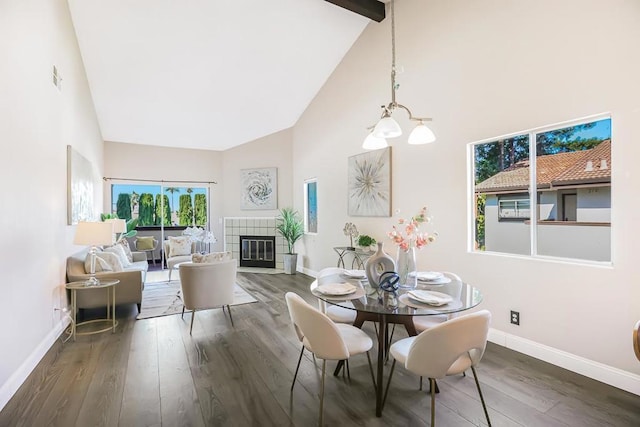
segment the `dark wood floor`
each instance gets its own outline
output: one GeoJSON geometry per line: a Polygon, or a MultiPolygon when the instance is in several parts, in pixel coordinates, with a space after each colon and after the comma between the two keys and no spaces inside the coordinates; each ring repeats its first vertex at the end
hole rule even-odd
{"type": "MultiPolygon", "coordinates": [[[[309,355],[304,357],[293,395],[289,390],[300,347],[290,323],[283,294],[294,290],[310,302],[316,303],[307,288],[312,278],[304,275],[266,275],[241,273],[238,282],[260,302],[233,307],[234,329],[220,309],[197,313],[193,334],[189,336],[189,318],[177,315],[135,321],[135,306],[118,308],[118,332],[79,337],[77,342],[55,345],[0,414],[0,426],[267,426],[317,426],[319,372],[309,355]]],[[[478,372],[493,426],[640,426],[640,397],[489,343],[478,372]]],[[[382,419],[375,417],[375,398],[365,356],[351,360],[351,382],[341,377],[328,377],[325,401],[325,425],[409,426],[429,424],[430,400],[427,393],[418,391],[418,379],[397,367],[382,419]]],[[[486,423],[471,374],[448,378],[439,382],[441,393],[437,396],[436,423],[440,426],[468,426],[486,423]]],[[[365,324],[365,330],[373,336],[373,327],[365,324]]],[[[405,337],[406,332],[396,332],[396,338],[405,337]]]]}

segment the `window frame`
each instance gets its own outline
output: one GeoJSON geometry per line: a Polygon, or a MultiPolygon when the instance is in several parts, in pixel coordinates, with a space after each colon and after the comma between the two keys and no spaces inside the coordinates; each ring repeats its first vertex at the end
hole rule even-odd
{"type": "MultiPolygon", "coordinates": [[[[612,222],[608,223],[612,237],[610,250],[611,254],[609,261],[599,261],[580,258],[566,258],[550,255],[542,255],[538,254],[539,193],[537,185],[537,153],[536,147],[537,135],[547,132],[599,121],[608,119],[613,122],[612,113],[606,112],[580,118],[510,133],[480,140],[467,144],[467,206],[468,210],[467,233],[467,251],[471,253],[546,260],[590,265],[613,266],[613,227],[612,222]],[[475,156],[475,146],[516,137],[522,135],[529,135],[529,184],[528,193],[530,219],[518,218],[514,220],[523,220],[530,223],[529,231],[530,251],[528,255],[514,253],[480,250],[476,246],[476,210],[475,175],[476,171],[475,156]]],[[[611,125],[611,134],[609,138],[613,140],[613,125],[611,125]]],[[[609,186],[613,187],[613,175],[609,186]]],[[[499,220],[514,221],[511,219],[506,219],[499,218],[499,220]]],[[[611,210],[613,210],[613,200],[611,200],[611,210]]]]}

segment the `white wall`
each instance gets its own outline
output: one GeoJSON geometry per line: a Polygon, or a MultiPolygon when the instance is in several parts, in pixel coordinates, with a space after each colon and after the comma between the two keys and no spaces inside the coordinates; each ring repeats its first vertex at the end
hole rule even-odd
{"type": "Polygon", "coordinates": [[[276,217],[280,208],[292,206],[292,129],[287,129],[223,152],[224,173],[222,180],[224,184],[224,199],[223,204],[225,216],[236,217],[276,217]],[[278,181],[278,210],[241,210],[240,205],[241,187],[240,179],[241,169],[276,167],[278,181]]]}
{"type": "MultiPolygon", "coordinates": [[[[454,271],[481,288],[485,299],[481,306],[493,312],[493,327],[505,342],[527,342],[585,366],[598,366],[599,373],[632,379],[634,391],[640,394],[640,367],[631,349],[631,329],[640,316],[640,274],[636,268],[637,240],[634,236],[640,210],[638,199],[627,195],[637,193],[640,177],[635,161],[640,155],[640,84],[640,2],[588,0],[517,2],[509,0],[484,0],[476,3],[463,0],[405,0],[397,3],[397,57],[405,72],[399,75],[398,101],[410,107],[415,115],[431,115],[438,142],[425,146],[407,146],[406,135],[393,140],[393,207],[410,216],[426,203],[433,218],[432,229],[439,231],[439,241],[417,253],[420,268],[454,271]],[[613,268],[467,252],[470,221],[467,187],[467,143],[603,112],[611,112],[613,169],[612,216],[613,268]],[[511,309],[521,312],[521,326],[510,325],[508,316],[511,309]],[[603,291],[609,296],[603,306],[603,291]]],[[[337,262],[332,247],[346,243],[342,230],[345,221],[354,221],[360,230],[380,240],[389,229],[393,219],[355,218],[347,217],[347,157],[362,152],[361,144],[366,134],[365,128],[377,121],[380,105],[389,103],[390,21],[370,24],[295,126],[293,136],[294,206],[303,209],[302,183],[305,178],[318,177],[319,233],[304,238],[304,267],[314,271],[337,262]]],[[[400,125],[409,129],[405,116],[399,111],[400,125]]],[[[385,249],[396,252],[387,239],[385,249]]]]}
{"type": "Polygon", "coordinates": [[[0,1],[0,118],[0,139],[4,153],[0,157],[0,172],[3,182],[3,213],[0,217],[0,225],[3,235],[1,246],[3,279],[0,283],[3,305],[0,315],[0,341],[4,343],[0,351],[0,409],[4,405],[60,334],[62,326],[59,315],[52,308],[66,305],[66,295],[64,291],[66,256],[82,248],[72,244],[75,226],[67,226],[66,203],[66,145],[70,144],[93,165],[95,176],[95,213],[99,213],[102,197],[100,181],[103,168],[103,145],[66,0],[0,1]],[[61,92],[52,83],[52,71],[54,64],[63,78],[61,92]]]}
{"type": "MultiPolygon", "coordinates": [[[[199,187],[210,187],[209,208],[209,213],[212,226],[211,229],[218,240],[211,248],[215,251],[222,250],[223,230],[221,221],[223,217],[223,156],[221,152],[206,150],[168,148],[164,147],[109,142],[105,142],[105,177],[114,178],[155,180],[159,185],[163,180],[165,186],[190,186],[186,184],[171,185],[172,181],[218,182],[215,184],[197,184],[199,187]]],[[[104,202],[102,208],[104,213],[110,211],[110,197],[111,185],[115,183],[124,182],[119,180],[104,181],[104,202]]],[[[146,182],[137,182],[142,185],[146,182]]]]}

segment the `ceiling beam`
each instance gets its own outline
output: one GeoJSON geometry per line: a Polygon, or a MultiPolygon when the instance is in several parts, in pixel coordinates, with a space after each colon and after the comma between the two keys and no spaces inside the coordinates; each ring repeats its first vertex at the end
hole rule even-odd
{"type": "Polygon", "coordinates": [[[377,22],[381,22],[385,17],[385,3],[377,0],[324,0],[351,11],[366,17],[377,22]]]}

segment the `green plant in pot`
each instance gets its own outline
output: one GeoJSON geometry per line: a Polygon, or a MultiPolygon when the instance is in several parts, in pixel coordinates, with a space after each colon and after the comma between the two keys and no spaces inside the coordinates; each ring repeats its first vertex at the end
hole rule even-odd
{"type": "Polygon", "coordinates": [[[361,234],[360,236],[359,234],[358,240],[357,242],[359,246],[363,248],[363,249],[370,250],[372,246],[376,244],[376,240],[370,236],[369,236],[365,234],[361,234]]]}
{"type": "MultiPolygon", "coordinates": [[[[137,232],[136,228],[138,224],[139,220],[138,218],[133,218],[135,219],[130,219],[126,221],[126,232],[120,234],[117,239],[117,243],[124,239],[136,236],[137,232]]],[[[103,222],[108,219],[119,219],[117,214],[101,213],[100,217],[103,222]]]]}
{"type": "Polygon", "coordinates": [[[288,249],[288,253],[283,255],[284,263],[284,270],[286,274],[296,274],[297,257],[297,253],[294,253],[294,244],[303,236],[304,232],[303,222],[297,211],[293,210],[293,208],[282,208],[280,211],[280,216],[276,220],[276,231],[284,238],[287,243],[288,249]]]}

